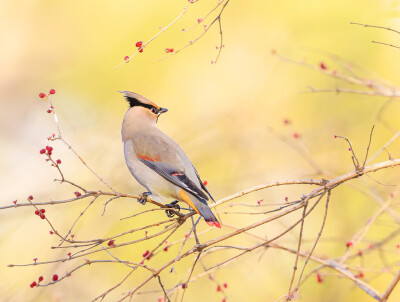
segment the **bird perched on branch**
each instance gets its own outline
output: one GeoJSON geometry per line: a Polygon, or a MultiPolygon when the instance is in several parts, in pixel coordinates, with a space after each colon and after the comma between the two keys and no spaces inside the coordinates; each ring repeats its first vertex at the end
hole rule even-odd
{"type": "Polygon", "coordinates": [[[144,186],[149,192],[144,192],[139,200],[143,204],[146,202],[147,196],[151,194],[157,199],[164,201],[170,198],[177,199],[167,206],[179,208],[176,202],[181,201],[186,203],[195,211],[204,218],[207,223],[211,226],[221,227],[217,219],[207,204],[208,196],[214,201],[214,200],[202,182],[197,171],[187,156],[177,143],[164,133],[156,126],[159,116],[167,111],[139,94],[127,91],[121,91],[124,95],[130,106],[125,115],[122,127],[122,138],[124,145],[124,151],[126,163],[130,172],[140,184],[144,186]]]}

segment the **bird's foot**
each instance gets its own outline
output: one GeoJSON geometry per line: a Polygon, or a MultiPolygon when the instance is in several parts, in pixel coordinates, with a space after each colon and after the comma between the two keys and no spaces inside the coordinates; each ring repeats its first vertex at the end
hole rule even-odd
{"type": "Polygon", "coordinates": [[[138,202],[142,204],[143,205],[145,205],[146,204],[148,195],[151,195],[151,192],[145,192],[141,194],[139,200],[138,198],[138,202]]]}
{"type": "MultiPolygon", "coordinates": [[[[172,208],[176,210],[176,212],[180,212],[180,206],[178,205],[178,201],[176,200],[170,203],[171,204],[167,204],[165,205],[169,208],[172,208]]],[[[165,210],[166,214],[169,218],[171,218],[176,214],[171,210],[165,210]]]]}

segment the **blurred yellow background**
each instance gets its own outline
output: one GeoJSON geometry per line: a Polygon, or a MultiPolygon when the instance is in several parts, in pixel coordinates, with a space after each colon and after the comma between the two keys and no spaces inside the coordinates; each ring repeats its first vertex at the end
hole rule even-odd
{"type": "MultiPolygon", "coordinates": [[[[117,91],[128,90],[138,92],[170,111],[159,119],[159,127],[177,141],[189,156],[215,198],[219,199],[249,187],[277,180],[338,176],[354,169],[345,142],[332,139],[336,133],[351,138],[356,152],[363,158],[371,126],[376,124],[371,153],[377,151],[400,126],[398,103],[394,102],[382,115],[390,127],[385,127],[375,119],[386,98],[365,96],[303,93],[309,85],[322,88],[335,87],[338,83],[311,70],[284,61],[270,54],[273,49],[294,59],[317,64],[322,61],[330,68],[341,68],[322,52],[336,54],[375,72],[391,82],[400,78],[400,54],[398,49],[372,44],[371,39],[398,45],[399,38],[395,33],[348,24],[355,22],[400,28],[399,1],[372,0],[368,1],[231,1],[222,16],[224,48],[217,64],[210,64],[216,58],[219,35],[215,26],[199,42],[167,60],[157,60],[165,56],[164,48],[177,49],[196,37],[202,28],[183,33],[218,2],[203,0],[192,5],[182,19],[147,47],[129,63],[117,69],[112,69],[135,51],[135,42],[148,40],[177,16],[187,2],[154,0],[145,1],[0,1],[0,136],[0,206],[10,205],[15,198],[22,204],[31,193],[36,202],[71,198],[76,189],[52,182],[57,172],[38,153],[48,142],[46,138],[56,130],[51,115],[47,114],[48,103],[38,98],[39,93],[55,88],[54,101],[65,137],[96,171],[120,192],[138,194],[144,191],[132,177],[125,165],[120,134],[121,123],[128,105],[117,91]],[[270,132],[269,128],[291,138],[294,132],[301,135],[300,144],[305,146],[324,173],[315,176],[315,169],[295,151],[270,132]],[[283,119],[289,119],[292,124],[284,127],[283,119]]],[[[55,273],[62,275],[74,265],[67,263],[43,266],[7,268],[8,263],[30,263],[35,256],[41,260],[64,258],[68,251],[50,249],[59,242],[49,234],[49,227],[34,215],[31,207],[0,211],[0,301],[89,301],[122,279],[129,270],[122,265],[99,264],[84,268],[54,286],[31,289],[28,285],[41,274],[48,280],[55,273]]],[[[273,301],[287,292],[295,256],[268,249],[260,259],[260,252],[252,253],[216,272],[216,281],[228,283],[227,301],[273,301]]],[[[337,257],[345,252],[345,243],[379,209],[374,200],[344,185],[333,193],[325,231],[315,253],[320,256],[337,257]]],[[[119,220],[142,209],[135,201],[118,199],[109,204],[105,215],[101,216],[105,200],[99,200],[89,211],[86,218],[78,223],[75,236],[86,239],[109,236],[165,217],[164,213],[142,215],[133,220],[119,220]]],[[[300,290],[300,301],[374,301],[350,281],[331,275],[318,285],[313,275],[300,290]]],[[[90,189],[105,189],[60,142],[52,142],[55,158],[60,158],[66,177],[90,189]]],[[[48,217],[62,232],[66,231],[89,201],[46,208],[48,217]]],[[[292,201],[309,192],[309,187],[271,189],[247,196],[239,202],[254,204],[261,198],[266,202],[283,202],[286,195],[292,201]]],[[[191,284],[185,295],[186,301],[221,301],[223,296],[215,290],[215,283],[203,278],[191,284]]],[[[382,292],[392,279],[392,273],[376,274],[383,266],[376,252],[363,262],[374,271],[365,271],[365,279],[382,292]]],[[[305,224],[305,250],[310,249],[319,230],[324,210],[321,205],[305,224]]],[[[114,301],[139,284],[147,274],[139,270],[120,288],[107,297],[106,301],[114,301]]],[[[114,251],[118,257],[135,261],[152,246],[149,242],[114,251]]],[[[391,218],[384,215],[377,227],[372,228],[367,237],[372,240],[385,237],[394,227],[391,218]]],[[[192,263],[190,259],[178,264],[175,273],[162,275],[167,289],[179,281],[192,263]]],[[[255,234],[265,236],[277,232],[294,221],[293,216],[255,230],[255,234]]],[[[262,218],[258,216],[231,215],[223,216],[223,222],[243,226],[262,218]]],[[[385,200],[393,188],[380,186],[366,177],[361,181],[353,181],[368,190],[366,184],[371,185],[385,200]]],[[[398,184],[398,170],[380,172],[375,175],[379,180],[398,184]]],[[[385,249],[387,263],[399,261],[394,239],[385,249]]],[[[178,253],[177,247],[153,259],[151,264],[157,267],[178,253]]],[[[297,230],[280,240],[282,244],[295,248],[297,240],[297,230]]],[[[156,301],[160,294],[138,295],[133,301],[156,301]]],[[[244,235],[231,241],[249,246],[255,242],[244,235]]],[[[237,252],[225,252],[210,260],[210,266],[237,252]]],[[[159,290],[158,282],[154,279],[144,291],[159,290]]],[[[180,239],[190,229],[187,223],[175,236],[180,239]]],[[[391,146],[392,156],[399,156],[400,143],[391,146]]],[[[398,302],[400,295],[398,288],[390,299],[398,302]]],[[[223,229],[206,236],[217,236],[228,230],[223,229]]],[[[92,259],[108,258],[106,252],[92,259]]],[[[376,161],[387,159],[383,153],[376,161]]],[[[202,220],[199,229],[207,229],[202,220]]]]}

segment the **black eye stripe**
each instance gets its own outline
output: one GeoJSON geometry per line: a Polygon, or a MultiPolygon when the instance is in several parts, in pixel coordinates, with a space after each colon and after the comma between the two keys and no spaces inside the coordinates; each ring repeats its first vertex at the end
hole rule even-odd
{"type": "Polygon", "coordinates": [[[128,95],[126,98],[130,105],[130,107],[139,106],[146,108],[150,110],[152,110],[154,108],[156,110],[155,114],[156,114],[161,110],[152,105],[148,104],[141,103],[138,99],[132,97],[128,97],[128,95]]]}

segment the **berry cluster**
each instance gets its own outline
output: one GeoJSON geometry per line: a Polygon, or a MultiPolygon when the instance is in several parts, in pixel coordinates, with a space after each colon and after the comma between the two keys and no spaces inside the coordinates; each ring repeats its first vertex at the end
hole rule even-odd
{"type": "Polygon", "coordinates": [[[146,260],[150,260],[153,255],[154,254],[149,251],[149,250],[145,250],[147,251],[142,255],[146,260]]]}
{"type": "Polygon", "coordinates": [[[45,219],[46,218],[45,215],[45,209],[39,209],[41,210],[36,210],[35,213],[35,215],[39,216],[41,219],[45,219]]]}
{"type": "MultiPolygon", "coordinates": [[[[44,93],[39,93],[39,97],[42,98],[44,98],[48,96],[48,95],[47,95],[44,93]]],[[[53,89],[52,88],[49,92],[49,95],[52,95],[55,94],[55,90],[53,89]]]]}
{"type": "MultiPolygon", "coordinates": [[[[33,281],[30,285],[31,289],[32,288],[39,286],[39,283],[43,281],[44,279],[44,277],[43,276],[39,276],[37,283],[36,281],[33,281]]],[[[53,283],[54,282],[58,281],[58,275],[56,274],[54,274],[52,278],[53,283]]],[[[36,257],[35,259],[37,259],[36,257]]]]}
{"type": "Polygon", "coordinates": [[[142,53],[143,51],[143,41],[140,41],[136,42],[135,46],[137,47],[139,52],[142,53]]]}
{"type": "Polygon", "coordinates": [[[46,147],[40,150],[40,154],[45,154],[49,156],[49,158],[52,154],[53,148],[50,146],[46,146],[46,147]]]}

